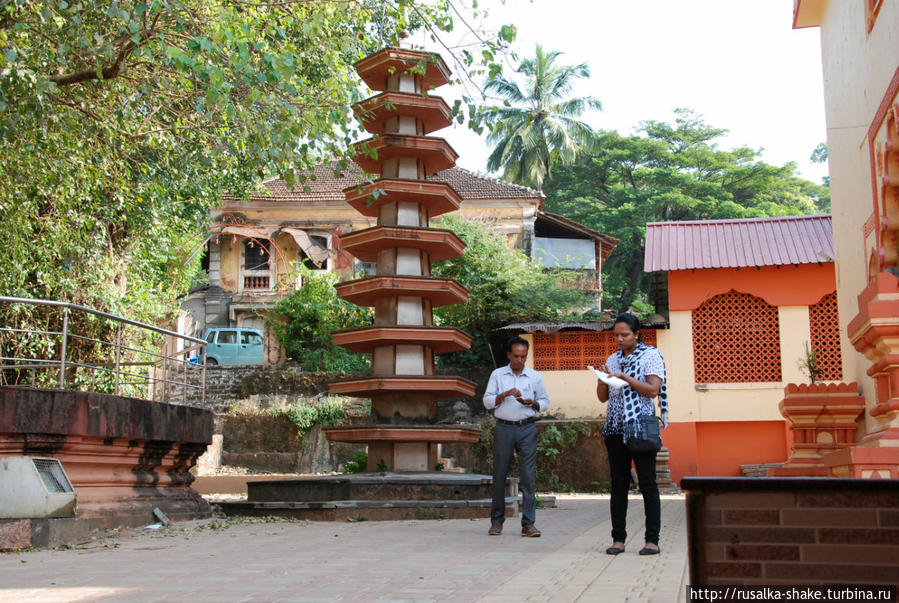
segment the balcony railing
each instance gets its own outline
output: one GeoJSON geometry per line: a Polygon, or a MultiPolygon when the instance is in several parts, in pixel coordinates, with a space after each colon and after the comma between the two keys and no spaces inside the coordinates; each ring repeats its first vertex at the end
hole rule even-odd
{"type": "Polygon", "coordinates": [[[63,302],[0,296],[0,379],[0,384],[91,391],[172,403],[205,402],[205,362],[199,361],[203,340],[86,307],[63,302]]]}
{"type": "Polygon", "coordinates": [[[261,290],[266,291],[270,289],[270,277],[266,275],[267,276],[244,276],[243,290],[261,290]]]}

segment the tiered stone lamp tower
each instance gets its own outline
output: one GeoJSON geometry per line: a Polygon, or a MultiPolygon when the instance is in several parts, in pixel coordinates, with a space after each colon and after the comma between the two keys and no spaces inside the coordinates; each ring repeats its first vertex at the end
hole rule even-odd
{"type": "MultiPolygon", "coordinates": [[[[436,471],[439,443],[475,443],[481,433],[474,427],[435,424],[435,400],[473,396],[476,384],[460,377],[435,375],[434,355],[469,348],[471,339],[459,329],[433,326],[432,308],[463,302],[469,292],[453,280],[431,276],[431,262],[462,255],[465,245],[449,230],[428,228],[430,218],[460,208],[461,198],[449,185],[426,180],[427,176],[453,166],[457,156],[445,140],[427,135],[450,124],[450,112],[443,100],[427,93],[448,81],[448,68],[436,54],[390,47],[357,62],[356,69],[369,87],[382,93],[353,106],[366,129],[376,136],[357,145],[357,163],[367,172],[379,175],[375,181],[345,190],[348,203],[364,215],[377,218],[377,226],[342,236],[342,247],[363,261],[376,263],[376,274],[337,285],[337,292],[344,300],[376,310],[373,326],[336,332],[334,342],[350,351],[372,354],[372,375],[331,382],[331,393],[372,398],[373,424],[325,428],[326,437],[332,441],[368,444],[368,473],[303,477],[248,483],[248,500],[220,503],[228,514],[277,515],[323,520],[368,519],[411,519],[424,516],[463,518],[488,516],[491,503],[491,476],[436,471]]],[[[517,500],[517,479],[507,481],[507,513],[514,513],[517,500]]]]}
{"type": "Polygon", "coordinates": [[[430,218],[458,209],[461,199],[449,184],[427,181],[428,176],[454,166],[457,155],[444,139],[427,135],[451,124],[450,110],[442,98],[430,95],[431,90],[449,82],[449,70],[439,55],[391,46],[357,62],[356,69],[363,81],[379,94],[355,105],[353,110],[373,137],[356,145],[356,161],[366,172],[379,175],[374,182],[344,190],[347,202],[365,216],[377,217],[377,226],[343,236],[342,247],[364,262],[376,262],[378,274],[337,285],[338,296],[352,303],[375,308],[374,325],[335,333],[333,342],[349,350],[372,355],[372,375],[330,383],[331,393],[372,398],[373,425],[327,428],[326,437],[333,441],[364,443],[368,444],[368,471],[435,471],[438,443],[476,442],[480,431],[471,427],[434,424],[436,399],[473,396],[476,384],[460,377],[435,375],[434,355],[470,348],[470,337],[458,329],[433,326],[432,308],[464,302],[469,292],[454,280],[431,276],[431,263],[463,254],[464,245],[451,230],[429,228],[430,218]]]}

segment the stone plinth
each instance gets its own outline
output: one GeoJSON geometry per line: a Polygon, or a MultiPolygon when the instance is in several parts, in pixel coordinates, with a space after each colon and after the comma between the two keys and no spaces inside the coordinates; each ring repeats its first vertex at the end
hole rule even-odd
{"type": "Polygon", "coordinates": [[[865,407],[865,400],[858,392],[857,383],[841,384],[789,384],[785,389],[784,397],[779,405],[780,412],[789,421],[793,437],[792,454],[782,466],[770,469],[767,475],[785,477],[814,476],[827,477],[831,469],[823,463],[823,456],[854,445],[858,419],[865,407]]]}
{"type": "Polygon", "coordinates": [[[356,474],[298,478],[269,481],[248,481],[248,500],[255,502],[272,502],[288,500],[298,502],[322,502],[332,500],[394,500],[406,497],[416,500],[462,500],[490,498],[490,477],[474,475],[423,472],[419,474],[395,473],[356,474]]]}
{"type": "Polygon", "coordinates": [[[59,458],[72,484],[76,495],[75,520],[90,520],[91,528],[146,524],[153,521],[153,509],[157,507],[173,520],[202,518],[210,515],[209,505],[189,486],[193,480],[190,470],[212,440],[213,414],[206,410],[95,393],[11,387],[0,387],[0,456],[39,456],[59,458]]]}
{"type": "MultiPolygon", "coordinates": [[[[231,515],[271,515],[319,520],[388,520],[411,519],[466,518],[483,517],[491,511],[491,480],[490,476],[449,473],[386,473],[376,473],[311,477],[253,482],[248,482],[248,497],[246,501],[230,501],[219,504],[224,513],[231,515]]],[[[518,491],[517,479],[507,479],[506,516],[513,516],[517,513],[518,491]]]]}

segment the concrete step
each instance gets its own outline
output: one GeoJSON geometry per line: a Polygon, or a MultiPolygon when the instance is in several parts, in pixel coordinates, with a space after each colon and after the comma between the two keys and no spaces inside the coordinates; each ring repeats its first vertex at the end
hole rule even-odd
{"type": "MultiPolygon", "coordinates": [[[[286,517],[319,521],[358,521],[456,519],[466,519],[484,518],[490,515],[491,499],[472,500],[342,500],[303,502],[272,501],[268,502],[240,501],[225,501],[214,504],[226,515],[267,516],[286,517]]],[[[514,498],[506,498],[506,517],[513,517],[517,516],[517,506],[514,498]]]]}
{"type": "Polygon", "coordinates": [[[440,472],[406,473],[394,473],[386,472],[304,477],[266,481],[248,481],[248,500],[254,502],[288,501],[297,502],[314,502],[348,500],[383,501],[406,500],[458,500],[463,501],[491,498],[491,476],[440,472]]]}

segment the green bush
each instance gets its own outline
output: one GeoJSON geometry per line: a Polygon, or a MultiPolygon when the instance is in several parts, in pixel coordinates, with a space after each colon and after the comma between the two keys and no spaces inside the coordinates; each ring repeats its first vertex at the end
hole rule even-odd
{"type": "Polygon", "coordinates": [[[341,329],[365,326],[372,323],[371,309],[356,306],[339,298],[334,287],[338,279],[337,275],[332,273],[319,274],[300,265],[297,272],[302,281],[302,287],[293,294],[279,301],[275,306],[273,315],[268,320],[269,327],[284,348],[288,357],[298,362],[305,371],[326,371],[342,373],[365,370],[370,366],[368,356],[348,351],[333,344],[333,332],[341,329]]]}
{"type": "Polygon", "coordinates": [[[284,408],[273,408],[270,413],[275,417],[285,416],[297,427],[297,439],[304,439],[316,424],[327,427],[338,424],[343,420],[345,414],[342,401],[338,398],[328,397],[313,403],[301,402],[296,402],[284,408]]]}
{"type": "Polygon", "coordinates": [[[343,471],[345,474],[354,473],[362,473],[367,471],[368,456],[365,451],[357,451],[352,456],[350,460],[346,461],[343,465],[343,471]]]}

